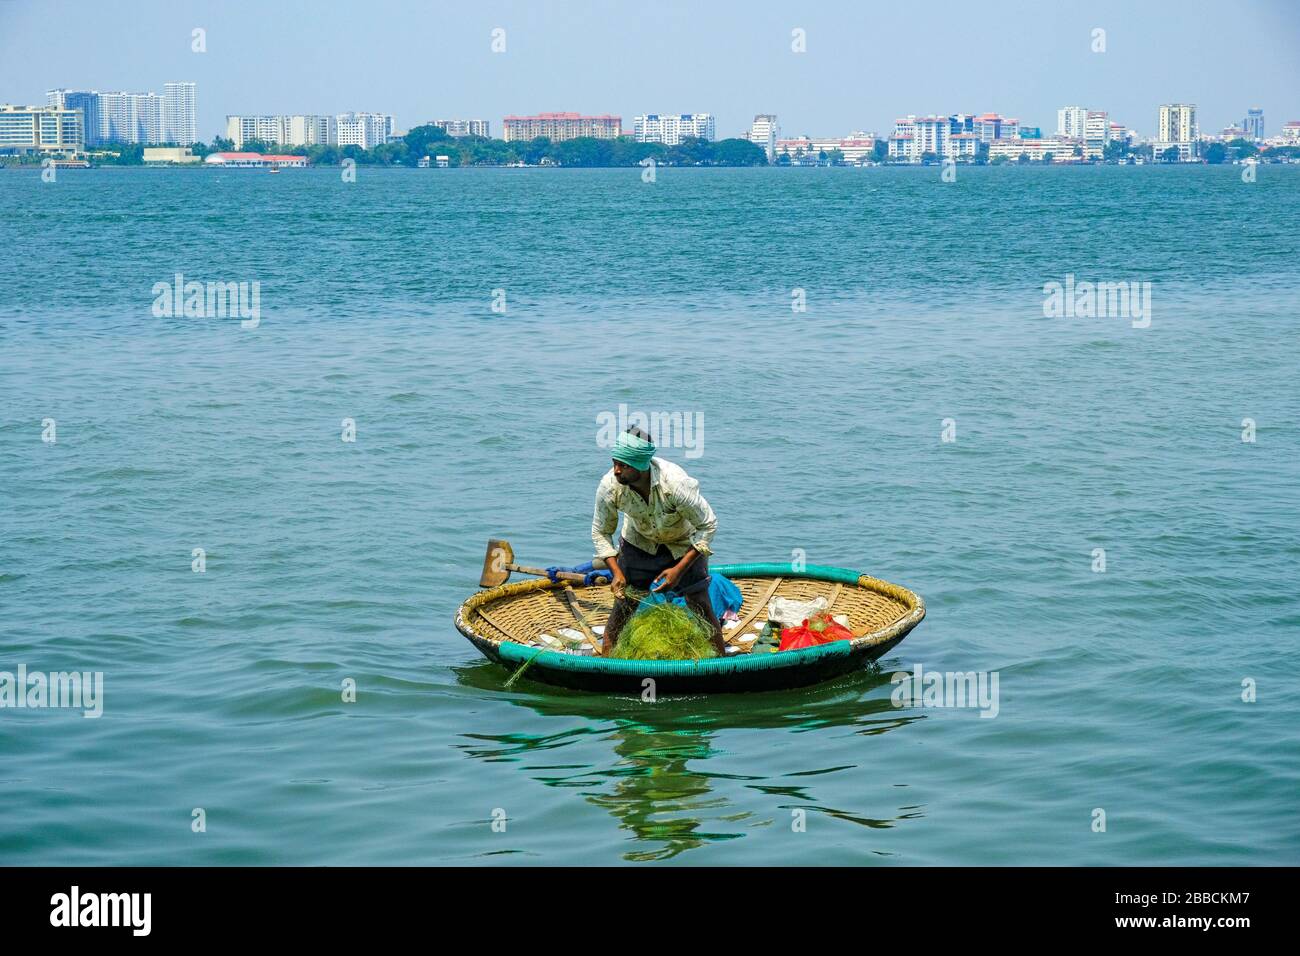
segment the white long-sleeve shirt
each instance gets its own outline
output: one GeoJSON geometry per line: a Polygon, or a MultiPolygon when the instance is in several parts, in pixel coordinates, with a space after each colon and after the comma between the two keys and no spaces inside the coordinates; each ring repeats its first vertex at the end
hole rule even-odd
{"type": "Polygon", "coordinates": [[[716,517],[709,504],[699,492],[698,481],[692,478],[677,464],[657,457],[651,460],[651,488],[648,501],[633,489],[618,482],[612,468],[602,478],[597,489],[592,529],[596,557],[602,559],[617,555],[618,548],[613,539],[620,511],[626,516],[621,536],[636,547],[654,554],[660,544],[666,545],[675,558],[680,558],[693,546],[702,556],[711,554],[710,544],[716,531],[716,517]]]}

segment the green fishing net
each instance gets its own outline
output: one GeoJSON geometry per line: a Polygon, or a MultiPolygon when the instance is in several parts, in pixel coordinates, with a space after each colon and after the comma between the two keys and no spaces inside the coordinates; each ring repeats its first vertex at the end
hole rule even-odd
{"type": "MultiPolygon", "coordinates": [[[[717,653],[712,642],[712,630],[708,621],[689,608],[669,602],[651,603],[643,601],[625,625],[620,633],[612,655],[615,659],[646,660],[685,660],[717,657],[717,653]]],[[[629,588],[627,596],[634,601],[641,595],[629,588]]]]}

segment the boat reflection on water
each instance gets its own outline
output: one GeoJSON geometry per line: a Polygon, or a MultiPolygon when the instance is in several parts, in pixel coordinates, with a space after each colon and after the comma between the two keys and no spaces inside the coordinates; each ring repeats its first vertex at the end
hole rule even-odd
{"type": "Polygon", "coordinates": [[[544,718],[570,718],[556,733],[464,734],[463,750],[472,757],[495,762],[517,762],[531,778],[551,788],[576,790],[587,802],[610,813],[631,836],[632,845],[621,856],[631,862],[667,860],[703,845],[742,838],[757,828],[789,826],[797,809],[870,828],[887,828],[922,815],[919,807],[891,807],[893,815],[876,818],[825,804],[815,795],[818,776],[855,769],[842,765],[774,775],[714,771],[709,762],[725,752],[715,746],[719,731],[765,730],[774,734],[772,747],[789,747],[788,734],[839,728],[870,736],[884,733],[923,717],[915,710],[900,711],[890,704],[888,678],[868,669],[816,687],[757,694],[728,694],[644,702],[640,699],[585,693],[528,682],[526,674],[511,692],[503,689],[507,674],[497,665],[484,662],[453,668],[459,684],[527,708],[544,718]],[[611,742],[613,759],[602,765],[590,762],[592,740],[611,742]],[[582,763],[556,758],[555,750],[581,744],[586,758],[582,763]],[[737,786],[765,797],[743,806],[734,797],[737,786]],[[583,721],[575,729],[571,718],[583,721]]]}

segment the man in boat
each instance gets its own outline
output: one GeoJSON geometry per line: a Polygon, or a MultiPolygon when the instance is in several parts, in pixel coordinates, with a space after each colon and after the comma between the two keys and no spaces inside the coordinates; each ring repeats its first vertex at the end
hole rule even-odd
{"type": "Polygon", "coordinates": [[[625,594],[628,587],[678,595],[712,627],[714,645],[720,656],[726,651],[721,629],[709,597],[708,555],[716,527],[716,516],[698,489],[698,483],[676,464],[655,456],[656,447],[644,431],[634,427],[619,435],[611,455],[614,466],[602,478],[597,489],[592,531],[597,565],[603,561],[610,573],[615,601],[603,635],[603,654],[609,656],[625,623],[639,605],[625,594]],[[620,512],[625,516],[618,546],[613,540],[620,512]]]}

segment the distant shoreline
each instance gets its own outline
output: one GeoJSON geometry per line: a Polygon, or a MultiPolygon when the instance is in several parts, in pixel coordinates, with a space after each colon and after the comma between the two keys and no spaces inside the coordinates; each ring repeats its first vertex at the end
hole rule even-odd
{"type": "MultiPolygon", "coordinates": [[[[1138,167],[1151,168],[1229,168],[1253,165],[1270,166],[1300,165],[1300,158],[1277,158],[1252,163],[1237,161],[1220,163],[1198,162],[1156,162],[1132,163],[1102,162],[1082,163],[1074,162],[1048,163],[1038,162],[990,164],[959,163],[954,167],[961,170],[1011,168],[1045,169],[1138,167]]],[[[896,169],[901,170],[944,170],[943,163],[917,164],[895,163],[856,165],[787,165],[775,164],[747,166],[703,165],[657,165],[657,169],[669,171],[758,169],[795,171],[896,169]]],[[[360,164],[355,168],[367,170],[400,170],[423,174],[470,170],[532,170],[567,171],[617,169],[637,172],[646,167],[621,165],[600,166],[586,165],[579,166],[545,165],[520,166],[503,164],[420,168],[397,164],[360,164]]],[[[107,163],[81,167],[55,167],[61,172],[77,173],[92,170],[221,171],[253,175],[267,173],[269,169],[261,167],[216,166],[202,163],[176,164],[127,164],[107,163]]],[[[0,159],[0,170],[41,172],[45,167],[38,163],[7,163],[0,159]]],[[[317,164],[304,167],[283,169],[284,174],[313,170],[342,170],[341,164],[317,164]]]]}

